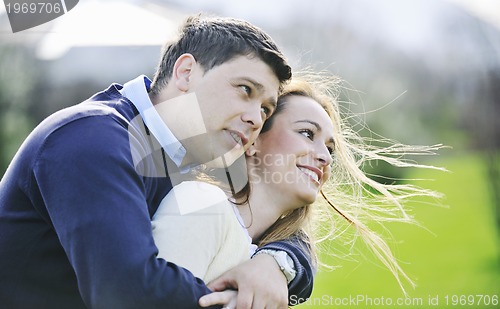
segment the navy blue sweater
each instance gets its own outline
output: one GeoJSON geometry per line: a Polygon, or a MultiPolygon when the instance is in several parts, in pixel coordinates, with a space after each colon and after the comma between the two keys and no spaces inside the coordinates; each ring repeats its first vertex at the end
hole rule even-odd
{"type": "MultiPolygon", "coordinates": [[[[165,160],[165,156],[149,156],[152,136],[146,136],[130,121],[139,114],[132,103],[120,94],[121,85],[113,85],[84,102],[58,112],[44,120],[27,138],[12,161],[0,183],[0,307],[8,308],[196,308],[199,297],[210,292],[203,282],[184,269],[156,257],[158,251],[153,241],[150,220],[161,201],[171,188],[169,177],[151,177],[150,173],[138,173],[138,169],[155,169],[164,162],[154,159],[160,157],[165,160]],[[145,158],[139,165],[131,158],[133,153],[145,158]]],[[[266,247],[286,250],[294,260],[299,274],[290,286],[290,293],[304,299],[311,294],[313,272],[309,260],[293,241],[272,243],[266,247]]]]}

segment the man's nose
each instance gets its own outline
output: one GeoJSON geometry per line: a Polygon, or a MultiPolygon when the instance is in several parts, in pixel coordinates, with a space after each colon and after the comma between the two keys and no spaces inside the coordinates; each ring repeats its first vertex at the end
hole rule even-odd
{"type": "Polygon", "coordinates": [[[262,118],[262,114],[260,104],[257,106],[252,106],[252,108],[246,111],[242,116],[242,120],[246,123],[247,123],[254,129],[260,129],[263,125],[264,119],[262,118]]]}

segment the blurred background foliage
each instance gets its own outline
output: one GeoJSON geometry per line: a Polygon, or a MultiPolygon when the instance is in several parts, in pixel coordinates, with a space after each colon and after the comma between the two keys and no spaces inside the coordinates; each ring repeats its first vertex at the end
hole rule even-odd
{"type": "MultiPolygon", "coordinates": [[[[500,2],[493,0],[377,0],[326,0],[306,1],[298,0],[214,1],[176,0],[97,1],[82,0],[75,9],[59,19],[29,30],[12,35],[4,8],[0,9],[0,176],[4,172],[21,143],[37,124],[54,111],[80,102],[113,82],[123,83],[141,74],[152,76],[164,38],[142,44],[142,38],[163,32],[167,36],[187,14],[203,11],[246,19],[267,31],[282,47],[294,68],[311,68],[336,74],[345,81],[341,96],[343,108],[359,115],[352,119],[362,135],[376,134],[408,144],[444,144],[451,147],[432,158],[416,158],[421,162],[446,167],[451,173],[417,172],[394,169],[382,163],[366,167],[369,173],[383,176],[382,180],[431,178],[435,181],[418,184],[445,193],[444,207],[424,206],[435,201],[414,202],[415,216],[428,231],[414,227],[390,226],[394,238],[399,241],[394,247],[409,273],[418,279],[414,295],[447,294],[499,294],[500,262],[499,246],[500,214],[500,2]],[[90,16],[75,30],[70,22],[87,6],[93,5],[92,12],[104,12],[108,17],[99,24],[99,18],[90,16]],[[81,42],[82,32],[92,37],[105,36],[108,40],[81,42]],[[119,7],[131,9],[131,17],[112,14],[119,7]],[[152,15],[163,18],[164,24],[153,23],[152,15]],[[67,49],[53,48],[62,41],[67,49]],[[110,38],[123,38],[123,42],[115,43],[110,38]]],[[[364,258],[362,246],[357,244],[353,248],[359,255],[357,261],[336,259],[325,255],[323,259],[340,268],[332,272],[319,271],[314,295],[396,295],[401,293],[394,280],[370,257],[364,258]]],[[[338,242],[328,246],[342,247],[338,242]]]]}

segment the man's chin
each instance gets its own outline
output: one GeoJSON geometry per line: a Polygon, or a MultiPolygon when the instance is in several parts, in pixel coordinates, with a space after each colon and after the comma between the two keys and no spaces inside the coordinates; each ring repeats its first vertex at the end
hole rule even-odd
{"type": "Polygon", "coordinates": [[[240,147],[236,147],[225,153],[210,161],[205,163],[206,166],[210,168],[225,168],[232,165],[237,159],[243,156],[244,152],[242,148],[240,147]]]}

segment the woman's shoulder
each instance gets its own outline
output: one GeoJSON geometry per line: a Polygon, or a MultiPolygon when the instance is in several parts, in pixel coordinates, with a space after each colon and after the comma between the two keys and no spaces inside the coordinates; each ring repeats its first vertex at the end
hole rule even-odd
{"type": "Polygon", "coordinates": [[[186,181],[176,185],[173,189],[173,194],[180,208],[179,209],[180,214],[186,214],[196,212],[212,212],[216,210],[226,209],[229,203],[226,195],[223,190],[216,186],[215,185],[200,181],[186,181]]]}
{"type": "Polygon", "coordinates": [[[158,211],[165,211],[177,213],[181,215],[185,215],[193,213],[208,213],[233,211],[224,191],[215,185],[200,181],[185,181],[174,186],[170,192],[165,197],[160,204],[158,211]]]}

